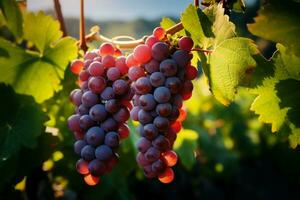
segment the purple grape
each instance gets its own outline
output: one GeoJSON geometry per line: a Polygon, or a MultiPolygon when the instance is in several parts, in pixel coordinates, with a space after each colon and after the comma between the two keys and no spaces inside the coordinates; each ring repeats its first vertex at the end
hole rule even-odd
{"type": "Polygon", "coordinates": [[[153,59],[151,61],[146,64],[145,63],[145,67],[144,65],[146,71],[151,74],[152,73],[153,73],[159,70],[159,62],[153,59]]]}
{"type": "Polygon", "coordinates": [[[165,76],[160,72],[155,72],[151,74],[150,78],[150,82],[152,86],[157,87],[164,85],[165,80],[165,76]]]}
{"type": "Polygon", "coordinates": [[[117,122],[125,122],[129,119],[130,115],[130,113],[128,109],[124,107],[123,107],[119,109],[119,111],[114,114],[113,117],[117,122]]]}
{"type": "Polygon", "coordinates": [[[112,118],[109,118],[107,119],[103,122],[101,124],[101,129],[102,127],[105,131],[109,132],[107,131],[113,131],[118,129],[118,125],[116,121],[112,118]]]}
{"type": "Polygon", "coordinates": [[[156,105],[156,102],[153,95],[151,94],[144,94],[146,95],[141,95],[139,99],[139,104],[141,108],[147,111],[150,111],[154,109],[156,105]]]}
{"type": "Polygon", "coordinates": [[[175,51],[173,55],[172,56],[172,57],[178,65],[179,67],[184,68],[186,67],[184,66],[187,66],[190,61],[191,60],[189,55],[187,51],[182,50],[179,50],[175,51]]]}
{"type": "Polygon", "coordinates": [[[135,87],[137,91],[141,94],[145,94],[150,92],[152,88],[151,83],[149,78],[145,77],[142,77],[138,79],[135,83],[135,87]]]}
{"type": "Polygon", "coordinates": [[[115,148],[119,146],[119,135],[115,132],[108,132],[105,137],[105,143],[104,141],[105,145],[106,145],[112,148],[115,148]]]}
{"type": "Polygon", "coordinates": [[[178,107],[176,108],[181,108],[183,104],[183,102],[182,98],[180,94],[175,95],[172,99],[172,102],[173,106],[178,107]]]}
{"type": "Polygon", "coordinates": [[[86,106],[86,107],[90,107],[98,103],[99,102],[99,98],[98,98],[97,94],[94,93],[90,91],[86,91],[86,93],[85,91],[82,97],[82,104],[86,106]]]}
{"type": "Polygon", "coordinates": [[[148,178],[153,178],[157,176],[157,174],[156,173],[152,171],[152,165],[146,165],[148,166],[144,166],[143,170],[144,168],[144,175],[148,178]]]}
{"type": "Polygon", "coordinates": [[[169,121],[168,119],[164,117],[159,116],[155,118],[153,122],[153,123],[158,130],[160,131],[164,131],[168,130],[170,123],[169,125],[169,121]]]}
{"type": "Polygon", "coordinates": [[[179,92],[181,88],[182,83],[178,77],[170,77],[166,79],[165,86],[170,90],[172,94],[175,94],[179,92]]]}
{"type": "Polygon", "coordinates": [[[152,145],[157,149],[163,152],[169,149],[170,147],[170,143],[168,139],[164,136],[163,135],[159,135],[159,136],[155,138],[156,139],[152,141],[152,145]]]}
{"type": "Polygon", "coordinates": [[[110,159],[113,155],[113,152],[111,148],[106,145],[102,145],[98,147],[97,147],[95,151],[96,158],[103,161],[110,159]]]}
{"type": "Polygon", "coordinates": [[[82,115],[89,114],[89,108],[83,105],[80,105],[77,109],[77,113],[82,116],[82,115]]]}
{"type": "Polygon", "coordinates": [[[171,94],[169,89],[165,87],[159,87],[155,89],[154,93],[154,97],[157,102],[161,103],[165,103],[169,101],[171,97],[171,94]]]}
{"type": "Polygon", "coordinates": [[[97,159],[95,159],[91,161],[88,166],[90,173],[94,176],[99,176],[104,175],[107,169],[106,170],[106,166],[105,163],[97,159]]]}
{"type": "Polygon", "coordinates": [[[160,61],[164,60],[164,59],[168,58],[169,54],[169,49],[168,45],[163,42],[159,42],[155,44],[152,47],[152,56],[155,60],[160,61]]]}
{"type": "Polygon", "coordinates": [[[128,72],[128,76],[130,80],[135,81],[141,77],[143,77],[145,74],[143,68],[136,66],[132,66],[134,67],[129,68],[128,72]]]}
{"type": "Polygon", "coordinates": [[[149,112],[145,111],[142,109],[138,112],[138,121],[143,124],[147,124],[151,122],[152,122],[153,118],[149,112]]]}
{"type": "Polygon", "coordinates": [[[89,115],[84,115],[80,117],[80,122],[79,120],[80,124],[80,127],[83,129],[87,129],[92,126],[93,126],[95,122],[93,120],[89,115]]]}
{"type": "Polygon", "coordinates": [[[88,87],[93,93],[100,94],[106,86],[106,80],[102,77],[93,77],[88,80],[88,87]]]}
{"type": "Polygon", "coordinates": [[[91,108],[89,114],[94,121],[100,122],[106,119],[107,115],[107,113],[104,105],[100,104],[97,104],[92,107],[91,108]]]}
{"type": "Polygon", "coordinates": [[[143,127],[143,131],[142,136],[148,139],[148,140],[152,140],[158,135],[158,131],[156,127],[152,124],[147,124],[143,127]]]}
{"type": "Polygon", "coordinates": [[[120,104],[118,100],[114,99],[112,99],[108,100],[105,104],[105,107],[106,111],[110,113],[114,113],[118,111],[120,108],[120,104]]]}
{"type": "Polygon", "coordinates": [[[145,153],[152,145],[151,146],[151,141],[150,141],[147,139],[143,137],[139,139],[137,143],[137,147],[138,151],[143,152],[141,153],[145,153]]]}
{"type": "Polygon", "coordinates": [[[86,142],[91,145],[93,146],[97,146],[103,143],[105,135],[104,130],[99,127],[95,127],[97,126],[90,128],[87,132],[85,136],[86,142]]]}
{"type": "Polygon", "coordinates": [[[157,174],[164,172],[167,166],[166,165],[162,160],[159,159],[157,160],[154,162],[153,161],[151,168],[152,166],[152,171],[157,174]]]}
{"type": "Polygon", "coordinates": [[[169,116],[172,112],[172,107],[170,103],[164,103],[162,104],[158,104],[156,107],[156,113],[161,116],[164,117],[165,117],[169,116]]]}
{"type": "Polygon", "coordinates": [[[132,120],[137,121],[138,121],[138,113],[140,109],[139,106],[134,106],[130,112],[130,116],[132,120]]]}
{"type": "Polygon", "coordinates": [[[77,115],[71,115],[68,119],[68,126],[69,128],[72,132],[81,131],[80,124],[80,115],[76,114],[77,115]]]}
{"type": "Polygon", "coordinates": [[[165,76],[172,76],[176,75],[177,71],[177,65],[175,61],[171,59],[167,59],[165,60],[160,63],[160,72],[165,76]]]}
{"type": "Polygon", "coordinates": [[[113,84],[113,90],[115,94],[122,95],[126,93],[127,91],[128,93],[129,87],[127,83],[125,83],[127,82],[121,79],[118,80],[116,80],[113,84]]]}
{"type": "Polygon", "coordinates": [[[153,147],[150,147],[146,152],[144,155],[145,155],[146,160],[150,161],[148,162],[153,162],[157,160],[158,158],[159,160],[160,155],[160,151],[157,149],[153,147]]]}
{"type": "Polygon", "coordinates": [[[79,155],[81,154],[81,151],[83,147],[87,145],[87,143],[83,140],[79,140],[75,142],[74,147],[74,152],[79,155]]]}
{"type": "Polygon", "coordinates": [[[112,81],[114,81],[120,78],[121,74],[120,70],[119,69],[115,67],[112,67],[108,69],[107,72],[107,78],[112,81]]]}
{"type": "Polygon", "coordinates": [[[86,145],[86,146],[82,148],[81,152],[81,156],[84,160],[89,161],[93,160],[95,157],[95,149],[90,145],[86,145]]]}
{"type": "Polygon", "coordinates": [[[71,101],[74,105],[78,106],[82,103],[81,100],[83,94],[81,90],[80,89],[76,89],[72,91],[70,95],[70,99],[71,101]]]}
{"type": "Polygon", "coordinates": [[[143,167],[144,166],[151,164],[148,160],[147,161],[143,153],[139,152],[136,157],[136,160],[139,166],[143,167]]]}
{"type": "Polygon", "coordinates": [[[101,99],[105,100],[109,100],[115,98],[115,94],[112,87],[106,87],[102,92],[100,96],[101,96],[101,99]]]}

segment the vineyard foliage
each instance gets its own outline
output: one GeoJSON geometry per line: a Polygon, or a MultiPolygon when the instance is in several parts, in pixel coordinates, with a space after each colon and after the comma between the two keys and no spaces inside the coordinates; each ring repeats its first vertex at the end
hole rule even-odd
{"type": "MultiPolygon", "coordinates": [[[[235,24],[231,22],[229,16],[224,14],[224,9],[220,3],[210,0],[204,0],[211,6],[200,9],[190,4],[179,17],[185,29],[167,37],[171,39],[189,34],[193,40],[196,48],[209,51],[194,51],[194,58],[192,62],[201,72],[198,79],[194,81],[193,97],[185,103],[188,113],[184,128],[179,134],[174,147],[180,158],[179,168],[174,172],[181,173],[178,179],[182,180],[185,175],[192,176],[195,171],[208,178],[223,177],[233,175],[243,155],[257,157],[264,147],[259,144],[265,142],[271,146],[281,143],[288,143],[293,149],[300,145],[300,43],[299,2],[292,0],[269,0],[267,5],[262,5],[252,23],[248,24],[248,30],[256,37],[248,38],[237,35],[235,24]],[[263,56],[253,39],[260,38],[276,43],[276,50],[270,59],[263,56]]],[[[97,191],[87,188],[74,170],[76,159],[73,149],[74,137],[67,129],[66,120],[73,113],[74,108],[69,101],[69,92],[76,87],[76,79],[68,68],[70,61],[82,55],[78,48],[76,38],[62,37],[59,22],[42,12],[34,13],[20,10],[16,1],[2,0],[0,4],[0,132],[0,191],[6,195],[17,195],[15,191],[24,190],[24,183],[45,181],[50,185],[43,187],[40,195],[60,196],[59,190],[67,190],[72,192],[81,191],[85,198],[100,196],[107,197],[118,188],[117,196],[124,199],[132,198],[130,188],[134,181],[143,181],[142,173],[135,163],[137,134],[135,130],[135,123],[130,121],[131,135],[124,141],[120,150],[120,162],[112,174],[105,176],[97,191]],[[42,178],[33,176],[35,172],[49,175],[42,178]],[[135,177],[129,183],[130,176],[135,177]]],[[[230,5],[234,12],[241,12],[246,8],[243,0],[238,0],[230,5]]],[[[163,17],[160,26],[166,29],[178,22],[163,17]]]]}

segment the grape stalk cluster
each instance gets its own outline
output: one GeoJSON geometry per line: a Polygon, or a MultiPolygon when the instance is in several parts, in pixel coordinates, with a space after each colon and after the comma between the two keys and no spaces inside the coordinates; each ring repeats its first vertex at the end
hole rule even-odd
{"type": "Polygon", "coordinates": [[[76,107],[75,114],[69,117],[68,122],[69,129],[75,134],[76,141],[74,145],[74,151],[81,157],[76,164],[77,171],[84,176],[85,182],[89,185],[96,185],[100,180],[101,176],[111,171],[117,163],[119,157],[117,152],[121,139],[127,138],[129,134],[129,129],[126,122],[129,118],[140,123],[138,130],[141,137],[136,145],[139,152],[136,158],[139,165],[143,168],[145,176],[149,178],[157,177],[162,183],[170,183],[174,178],[173,166],[177,163],[177,154],[171,149],[182,126],[182,122],[186,117],[186,112],[183,107],[183,101],[191,98],[193,87],[192,81],[197,75],[197,69],[191,65],[193,42],[190,37],[183,37],[176,41],[168,41],[164,28],[157,27],[144,43],[136,46],[132,53],[125,57],[119,49],[108,43],[103,43],[99,49],[86,53],[83,61],[78,59],[72,62],[71,71],[78,75],[80,88],[72,91],[70,95],[70,100],[76,107]]]}

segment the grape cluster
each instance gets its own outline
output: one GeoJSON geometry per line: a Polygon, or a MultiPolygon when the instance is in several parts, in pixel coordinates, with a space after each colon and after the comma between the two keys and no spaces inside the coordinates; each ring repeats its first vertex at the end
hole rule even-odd
{"type": "Polygon", "coordinates": [[[74,151],[82,158],[77,161],[76,166],[77,171],[84,176],[85,182],[90,185],[96,185],[100,180],[100,176],[111,171],[118,161],[118,156],[117,151],[121,139],[128,137],[129,133],[129,129],[126,122],[130,116],[131,101],[133,94],[130,87],[130,83],[127,77],[128,67],[126,64],[126,57],[122,56],[120,50],[116,49],[109,43],[103,43],[98,50],[87,52],[84,57],[84,61],[80,60],[73,61],[70,68],[73,73],[78,74],[80,89],[76,89],[71,92],[70,97],[71,102],[76,106],[75,114],[68,118],[68,124],[69,128],[75,135],[76,141],[74,145],[74,151]]]}
{"type": "Polygon", "coordinates": [[[134,106],[130,113],[132,119],[140,123],[138,131],[141,136],[137,144],[138,151],[137,160],[138,164],[143,168],[145,176],[149,178],[157,177],[161,182],[168,183],[172,181],[174,177],[174,173],[171,167],[175,165],[177,161],[177,156],[172,147],[177,135],[181,128],[181,122],[186,118],[186,112],[182,107],[183,101],[188,99],[192,96],[193,85],[191,81],[197,76],[197,69],[191,65],[192,54],[190,52],[193,46],[193,42],[191,38],[182,36],[176,44],[165,40],[165,30],[159,27],[153,31],[153,35],[149,36],[144,44],[139,44],[127,58],[126,62],[129,67],[128,76],[132,82],[131,86],[136,94],[132,97],[134,106]]]}

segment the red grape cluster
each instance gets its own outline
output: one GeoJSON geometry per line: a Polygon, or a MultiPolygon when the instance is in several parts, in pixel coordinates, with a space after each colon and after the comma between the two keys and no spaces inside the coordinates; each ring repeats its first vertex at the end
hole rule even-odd
{"type": "Polygon", "coordinates": [[[71,71],[79,76],[79,81],[80,89],[76,89],[71,92],[70,98],[73,104],[76,105],[76,113],[68,118],[68,124],[69,128],[75,135],[76,141],[74,147],[74,151],[82,157],[77,161],[76,166],[77,171],[84,176],[85,182],[90,185],[96,185],[100,180],[100,176],[111,171],[118,161],[118,155],[116,152],[119,146],[120,140],[129,136],[129,129],[126,122],[130,116],[129,108],[133,107],[131,104],[132,94],[129,81],[127,77],[128,68],[126,64],[126,58],[120,55],[120,50],[116,49],[109,43],[105,43],[100,46],[99,50],[95,50],[91,52],[86,53],[84,57],[84,61],[76,60],[71,64],[71,71]]]}
{"type": "Polygon", "coordinates": [[[141,136],[137,144],[139,152],[137,156],[137,161],[140,166],[143,167],[145,176],[149,178],[157,177],[162,183],[170,183],[174,177],[174,173],[171,167],[175,165],[177,161],[177,156],[172,147],[177,135],[181,128],[181,122],[186,118],[186,112],[182,108],[183,101],[188,99],[192,96],[193,85],[191,81],[197,76],[197,69],[191,65],[192,54],[190,52],[193,46],[192,38],[186,37],[179,38],[178,44],[171,44],[168,42],[164,42],[165,36],[165,30],[159,27],[153,31],[153,35],[149,36],[144,44],[138,45],[131,54],[127,57],[126,62],[129,67],[128,76],[132,82],[131,86],[134,90],[133,102],[134,106],[130,113],[132,119],[141,123],[138,130],[141,136]]]}

